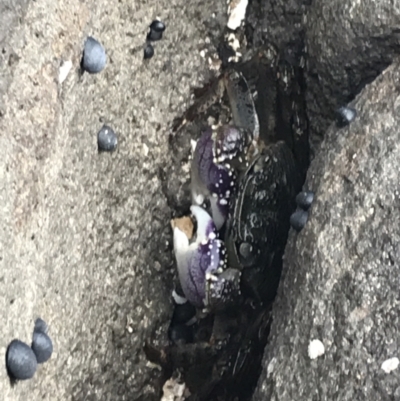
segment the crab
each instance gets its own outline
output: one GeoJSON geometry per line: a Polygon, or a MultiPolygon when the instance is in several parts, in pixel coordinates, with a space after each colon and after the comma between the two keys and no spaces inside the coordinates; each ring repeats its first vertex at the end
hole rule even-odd
{"type": "Polygon", "coordinates": [[[294,155],[288,144],[284,140],[266,141],[260,133],[260,124],[251,92],[244,75],[235,70],[229,70],[221,76],[217,86],[218,94],[226,90],[232,113],[232,122],[208,128],[202,133],[194,151],[191,174],[192,212],[199,228],[192,244],[178,227],[174,227],[174,248],[182,289],[190,303],[213,312],[220,312],[239,305],[243,289],[258,301],[272,300],[279,276],[279,259],[282,255],[284,240],[289,228],[289,218],[294,206],[294,200],[299,187],[300,180],[294,155]],[[210,215],[202,208],[208,200],[210,215]],[[204,228],[212,225],[207,234],[204,228]]]}
{"type": "MultiPolygon", "coordinates": [[[[226,93],[230,111],[230,118],[221,113],[220,122],[203,130],[196,144],[191,165],[191,209],[195,230],[193,237],[188,236],[177,224],[174,228],[174,248],[180,284],[186,299],[200,311],[193,343],[173,345],[160,352],[148,346],[147,354],[150,359],[162,364],[166,369],[178,369],[184,372],[185,380],[193,392],[192,400],[210,400],[224,392],[238,393],[242,390],[236,384],[246,377],[255,377],[269,330],[270,306],[278,286],[284,249],[290,225],[290,216],[295,208],[295,198],[303,183],[308,162],[307,124],[301,94],[301,68],[275,57],[265,60],[265,52],[236,68],[228,68],[202,97],[191,107],[180,121],[180,129],[195,116],[203,114],[226,93]],[[256,102],[244,71],[255,72],[258,94],[256,102]]],[[[250,379],[251,385],[255,384],[254,379],[250,379]]]]}

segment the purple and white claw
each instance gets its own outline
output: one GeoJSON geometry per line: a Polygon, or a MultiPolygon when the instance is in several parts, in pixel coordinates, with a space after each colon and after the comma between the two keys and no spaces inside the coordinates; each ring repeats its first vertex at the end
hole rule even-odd
{"type": "Polygon", "coordinates": [[[227,163],[223,164],[219,164],[218,160],[230,159],[234,153],[233,148],[234,134],[224,145],[220,139],[216,146],[217,131],[214,131],[210,128],[204,132],[197,143],[195,148],[191,171],[191,182],[192,200],[194,204],[202,205],[205,199],[209,199],[214,206],[212,206],[212,214],[218,230],[221,228],[227,218],[228,210],[227,204],[234,189],[236,184],[236,175],[234,169],[227,163]],[[217,150],[226,148],[225,154],[217,150]]]}
{"type": "Polygon", "coordinates": [[[209,239],[215,239],[217,235],[217,229],[215,224],[213,220],[209,214],[201,207],[196,205],[192,205],[190,209],[195,218],[197,223],[196,240],[197,243],[200,243],[209,239]]]}
{"type": "Polygon", "coordinates": [[[189,240],[185,233],[175,226],[174,231],[174,248],[180,282],[183,290],[184,294],[190,303],[197,307],[203,307],[206,293],[206,274],[214,272],[222,272],[226,265],[226,253],[224,243],[220,240],[216,238],[216,228],[210,216],[201,208],[193,205],[191,209],[197,220],[198,227],[196,239],[193,243],[189,243],[189,240]]]}

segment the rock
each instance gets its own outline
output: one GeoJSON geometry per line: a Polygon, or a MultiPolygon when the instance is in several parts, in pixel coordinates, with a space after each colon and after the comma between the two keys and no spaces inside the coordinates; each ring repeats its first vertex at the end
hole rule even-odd
{"type": "Polygon", "coordinates": [[[177,0],[159,2],[158,6],[168,22],[168,35],[164,35],[157,58],[143,66],[144,15],[152,15],[154,11],[149,5],[141,4],[139,13],[136,5],[124,2],[112,4],[104,0],[70,1],[61,5],[51,0],[13,2],[10,10],[0,5],[1,41],[6,53],[0,52],[0,120],[2,157],[0,161],[0,302],[3,307],[3,323],[0,328],[0,347],[3,351],[3,367],[0,371],[0,394],[3,401],[45,400],[129,400],[137,398],[148,401],[159,400],[165,378],[158,367],[149,363],[143,351],[144,340],[151,338],[158,344],[166,343],[169,324],[173,311],[171,294],[177,274],[173,260],[170,222],[175,203],[167,203],[159,170],[178,171],[182,166],[174,162],[168,144],[169,124],[181,114],[192,86],[200,86],[205,63],[198,51],[199,40],[207,36],[207,29],[199,15],[209,15],[214,11],[219,19],[226,14],[225,2],[210,9],[208,5],[177,0]],[[44,317],[51,327],[54,350],[51,360],[40,366],[33,380],[11,388],[4,364],[6,349],[10,340],[17,336],[28,340],[32,334],[32,322],[38,316],[44,317]],[[95,77],[79,74],[82,44],[89,33],[100,39],[107,51],[107,68],[95,77]],[[96,127],[100,128],[106,121],[112,121],[114,128],[123,133],[123,145],[111,157],[98,157],[96,127]],[[66,80],[59,85],[59,70],[62,60],[71,60],[74,65],[66,80]],[[184,32],[191,40],[176,40],[184,32]],[[144,143],[148,148],[148,155],[142,152],[144,143]],[[130,49],[139,49],[135,55],[130,49]]]}
{"type": "Polygon", "coordinates": [[[311,136],[315,144],[319,142],[334,117],[334,113],[337,108],[351,101],[367,83],[372,82],[391,62],[400,51],[400,45],[398,29],[400,25],[400,8],[398,3],[390,0],[378,0],[371,2],[359,2],[355,0],[335,0],[327,2],[323,0],[315,0],[307,10],[304,19],[305,44],[307,48],[307,102],[310,119],[311,136]]]}
{"type": "Polygon", "coordinates": [[[357,109],[359,118],[346,128],[339,130],[333,123],[329,128],[317,156],[311,165],[305,187],[313,189],[317,195],[311,208],[309,221],[300,234],[291,232],[286,250],[282,280],[273,309],[273,320],[269,342],[264,353],[263,370],[253,400],[289,401],[318,399],[347,401],[391,399],[399,394],[400,376],[393,369],[398,363],[382,365],[387,360],[396,361],[400,353],[399,316],[400,248],[400,198],[398,173],[400,166],[400,60],[399,59],[363,90],[351,105],[357,109]],[[311,361],[308,354],[309,344],[317,338],[323,345],[325,351],[311,361]]]}
{"type": "Polygon", "coordinates": [[[335,109],[349,103],[363,89],[366,84],[372,82],[391,62],[396,55],[400,53],[400,46],[398,28],[400,24],[400,6],[391,0],[379,0],[361,3],[356,0],[280,0],[268,1],[256,0],[249,5],[248,16],[253,32],[253,45],[257,46],[266,43],[271,43],[281,52],[284,59],[296,65],[303,59],[306,70],[307,102],[312,150],[316,151],[328,127],[335,117],[335,109]]]}

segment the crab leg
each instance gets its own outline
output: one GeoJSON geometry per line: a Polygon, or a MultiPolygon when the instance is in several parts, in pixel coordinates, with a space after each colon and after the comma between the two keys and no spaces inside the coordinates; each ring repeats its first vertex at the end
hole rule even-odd
{"type": "Polygon", "coordinates": [[[235,126],[244,128],[248,130],[252,136],[253,141],[257,141],[259,137],[260,126],[253,98],[246,80],[243,75],[236,71],[232,70],[225,74],[223,79],[228,96],[235,126]]]}

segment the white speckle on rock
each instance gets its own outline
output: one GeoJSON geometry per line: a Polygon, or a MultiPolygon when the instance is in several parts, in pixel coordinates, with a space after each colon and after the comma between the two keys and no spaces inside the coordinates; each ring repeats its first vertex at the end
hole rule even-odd
{"type": "Polygon", "coordinates": [[[59,69],[59,83],[61,84],[64,82],[68,75],[72,67],[72,63],[69,59],[68,61],[63,61],[59,69]]]}
{"type": "Polygon", "coordinates": [[[228,20],[227,27],[232,30],[235,30],[240,27],[241,24],[245,17],[247,7],[248,3],[248,0],[232,0],[229,5],[228,9],[228,13],[229,17],[228,20]]]}
{"type": "Polygon", "coordinates": [[[267,377],[271,377],[270,376],[273,372],[275,368],[276,363],[277,361],[275,357],[274,358],[273,357],[269,363],[268,362],[267,371],[267,377]]]}
{"type": "Polygon", "coordinates": [[[308,347],[308,355],[311,360],[312,358],[312,360],[317,358],[325,353],[325,348],[323,344],[320,340],[316,339],[315,339],[311,341],[308,347]]]}
{"type": "Polygon", "coordinates": [[[143,143],[143,149],[142,147],[143,154],[146,158],[147,155],[148,157],[149,149],[147,145],[143,143]]]}
{"type": "Polygon", "coordinates": [[[191,144],[191,148],[192,152],[194,152],[197,144],[197,141],[193,140],[191,140],[190,143],[191,144]]]}
{"type": "Polygon", "coordinates": [[[400,363],[399,358],[395,357],[394,357],[386,360],[382,363],[381,368],[387,374],[397,369],[400,363]]]}

